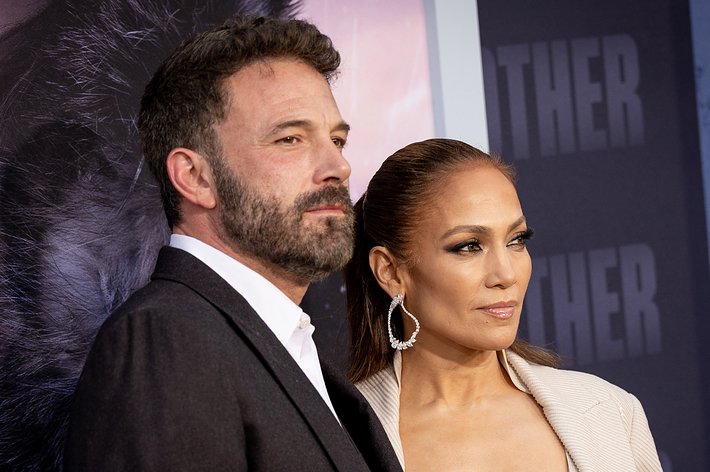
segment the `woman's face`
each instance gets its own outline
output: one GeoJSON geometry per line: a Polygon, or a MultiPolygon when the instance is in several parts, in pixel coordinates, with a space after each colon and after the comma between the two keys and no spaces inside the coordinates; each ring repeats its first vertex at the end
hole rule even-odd
{"type": "MultiPolygon", "coordinates": [[[[402,278],[406,308],[420,320],[421,328],[415,348],[442,343],[475,350],[492,351],[507,348],[515,339],[524,297],[531,273],[531,260],[526,248],[526,241],[530,236],[515,188],[500,171],[490,166],[477,166],[459,171],[446,178],[441,188],[427,204],[427,209],[417,224],[412,241],[413,264],[403,269],[402,278]]],[[[413,330],[413,322],[404,316],[407,335],[413,330]]]]}

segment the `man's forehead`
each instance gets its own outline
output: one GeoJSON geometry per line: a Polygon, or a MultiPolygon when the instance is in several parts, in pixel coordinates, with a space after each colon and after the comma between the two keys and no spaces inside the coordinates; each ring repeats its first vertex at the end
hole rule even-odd
{"type": "Polygon", "coordinates": [[[301,76],[309,78],[310,80],[328,82],[313,66],[299,59],[293,58],[286,57],[282,58],[270,58],[255,60],[243,66],[236,72],[227,78],[227,82],[236,83],[253,80],[269,82],[282,77],[301,76]]]}
{"type": "Polygon", "coordinates": [[[325,125],[335,131],[347,131],[349,126],[342,120],[329,85],[325,78],[312,67],[302,61],[287,58],[257,62],[246,67],[228,78],[225,87],[226,108],[228,109],[226,126],[245,126],[263,138],[270,136],[277,128],[317,126],[325,125]]]}
{"type": "Polygon", "coordinates": [[[313,67],[300,61],[290,60],[273,60],[266,63],[256,63],[242,69],[228,78],[224,86],[225,99],[230,108],[236,105],[237,108],[250,108],[256,106],[266,107],[291,100],[319,100],[334,101],[329,83],[313,67]]]}

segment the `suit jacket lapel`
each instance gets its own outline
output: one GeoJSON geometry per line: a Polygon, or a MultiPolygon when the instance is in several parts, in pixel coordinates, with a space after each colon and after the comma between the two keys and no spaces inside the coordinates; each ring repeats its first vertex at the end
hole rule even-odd
{"type": "Polygon", "coordinates": [[[383,472],[401,470],[400,464],[389,440],[376,414],[354,385],[341,373],[326,361],[321,358],[321,365],[329,395],[343,425],[349,432],[358,449],[364,457],[372,472],[383,472]]]}
{"type": "MultiPolygon", "coordinates": [[[[616,404],[612,400],[600,402],[591,408],[584,411],[577,406],[568,404],[538,377],[527,362],[508,350],[506,356],[509,363],[543,410],[548,421],[562,442],[576,466],[579,472],[593,471],[598,472],[605,471],[614,472],[619,469],[619,449],[622,445],[610,441],[609,428],[611,419],[619,416],[616,404]],[[610,457],[615,459],[609,462],[610,457]]],[[[623,427],[619,419],[619,426],[623,427]]]]}
{"type": "Polygon", "coordinates": [[[355,446],[311,383],[290,355],[276,337],[241,295],[207,266],[187,252],[175,248],[165,247],[161,249],[155,271],[152,277],[171,280],[184,284],[202,296],[227,317],[237,333],[261,360],[265,368],[281,387],[310,427],[338,471],[360,471],[367,470],[367,466],[355,446]]]}

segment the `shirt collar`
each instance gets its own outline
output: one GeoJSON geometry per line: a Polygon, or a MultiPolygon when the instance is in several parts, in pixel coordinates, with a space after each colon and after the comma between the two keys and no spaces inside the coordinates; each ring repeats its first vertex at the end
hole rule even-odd
{"type": "Polygon", "coordinates": [[[261,275],[219,250],[195,238],[186,235],[172,234],[170,240],[170,246],[183,250],[193,255],[213,270],[240,294],[274,333],[281,343],[285,344],[299,325],[303,313],[302,309],[273,284],[261,275]]]}

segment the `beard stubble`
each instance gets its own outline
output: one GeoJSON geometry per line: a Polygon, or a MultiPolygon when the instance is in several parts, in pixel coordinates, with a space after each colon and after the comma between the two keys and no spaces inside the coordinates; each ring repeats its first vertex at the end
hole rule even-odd
{"type": "Polygon", "coordinates": [[[292,205],[283,205],[280,201],[271,199],[261,194],[241,179],[220,159],[214,159],[220,162],[213,163],[223,241],[231,246],[276,265],[300,280],[311,282],[319,281],[335,270],[344,266],[352,257],[354,235],[353,231],[354,219],[353,207],[347,187],[342,184],[326,186],[316,192],[299,195],[292,205]],[[312,222],[303,218],[303,212],[322,205],[344,205],[344,217],[325,217],[312,222]]]}

